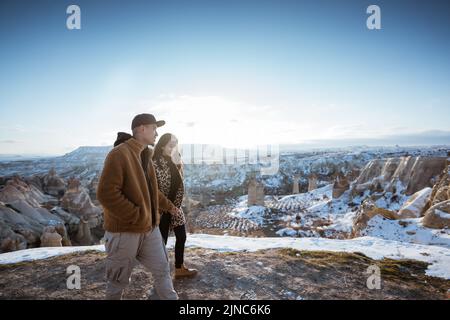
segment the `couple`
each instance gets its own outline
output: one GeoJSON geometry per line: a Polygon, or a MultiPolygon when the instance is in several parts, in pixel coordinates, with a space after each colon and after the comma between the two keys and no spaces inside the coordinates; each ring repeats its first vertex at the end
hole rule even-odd
{"type": "Polygon", "coordinates": [[[132,121],[132,135],[120,131],[113,149],[107,155],[97,189],[97,198],[104,208],[105,247],[107,253],[106,266],[106,299],[121,299],[123,291],[127,286],[136,261],[142,264],[152,273],[154,281],[154,289],[149,299],[178,299],[170,274],[169,261],[166,246],[169,230],[173,230],[176,236],[175,253],[175,278],[195,275],[198,271],[185,268],[183,263],[184,245],[186,240],[185,217],[181,207],[184,191],[182,166],[175,136],[171,134],[163,135],[156,146],[157,128],[165,125],[165,120],[157,121],[152,114],[139,114],[132,121]],[[148,145],[155,146],[153,150],[149,149],[148,145]]]}

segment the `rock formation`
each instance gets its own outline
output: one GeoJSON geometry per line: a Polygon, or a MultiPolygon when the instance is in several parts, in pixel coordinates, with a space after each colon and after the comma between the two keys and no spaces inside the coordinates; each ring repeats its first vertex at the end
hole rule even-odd
{"type": "Polygon", "coordinates": [[[57,172],[52,168],[47,175],[43,176],[42,180],[43,190],[46,193],[56,197],[59,197],[63,195],[65,191],[66,187],[65,181],[55,173],[57,172]]]}
{"type": "Polygon", "coordinates": [[[424,209],[424,214],[423,225],[432,228],[450,228],[450,164],[445,168],[442,172],[437,182],[433,188],[431,194],[427,203],[424,209]]]}
{"type": "Polygon", "coordinates": [[[360,236],[360,232],[367,227],[367,225],[370,219],[377,215],[380,215],[387,219],[391,220],[395,220],[397,218],[395,212],[382,208],[378,208],[372,200],[366,199],[362,204],[357,213],[354,219],[352,234],[352,237],[356,237],[360,236]]]}
{"type": "Polygon", "coordinates": [[[423,211],[429,200],[432,190],[431,188],[427,187],[415,193],[405,202],[401,208],[398,213],[398,219],[415,218],[419,218],[423,213],[423,211]]]}
{"type": "Polygon", "coordinates": [[[350,184],[346,176],[341,173],[338,173],[335,179],[335,181],[333,185],[332,197],[335,198],[339,198],[345,191],[349,189],[350,185],[350,184]]]}
{"type": "Polygon", "coordinates": [[[428,209],[425,214],[423,221],[423,225],[426,227],[437,229],[450,228],[450,200],[446,200],[435,205],[428,209]]]}
{"type": "MultiPolygon", "coordinates": [[[[14,232],[8,224],[0,219],[0,253],[14,251],[28,248],[27,247],[27,242],[25,238],[20,234],[14,232]]],[[[0,212],[2,209],[2,205],[0,205],[0,212]]]]}
{"type": "Polygon", "coordinates": [[[318,178],[316,174],[313,173],[309,175],[308,180],[308,192],[313,190],[317,189],[317,182],[318,178]]]}
{"type": "Polygon", "coordinates": [[[93,241],[91,232],[91,228],[88,220],[86,220],[82,217],[80,220],[80,222],[77,235],[76,234],[75,239],[79,245],[92,245],[93,241]]]}
{"type": "Polygon", "coordinates": [[[61,236],[52,225],[44,228],[42,236],[40,237],[41,243],[41,247],[61,247],[62,245],[62,238],[61,236]]]}
{"type": "Polygon", "coordinates": [[[450,199],[450,163],[442,172],[437,182],[434,186],[430,196],[430,198],[425,209],[426,210],[432,206],[435,205],[439,203],[450,199]]]}
{"type": "Polygon", "coordinates": [[[96,200],[96,192],[98,187],[99,179],[99,174],[97,174],[90,182],[87,187],[89,192],[89,194],[91,198],[93,201],[96,200]]]}
{"type": "Polygon", "coordinates": [[[0,201],[5,203],[9,203],[20,200],[27,202],[30,206],[39,207],[41,203],[51,200],[51,197],[43,194],[35,185],[26,183],[25,181],[16,176],[6,182],[5,186],[0,189],[0,201]]]}
{"type": "Polygon", "coordinates": [[[87,190],[82,187],[77,179],[72,179],[69,184],[68,188],[61,200],[61,207],[66,211],[75,215],[80,218],[82,217],[89,222],[89,224],[92,228],[97,226],[101,223],[102,217],[102,210],[98,207],[94,205],[89,196],[87,190]]]}
{"type": "Polygon", "coordinates": [[[434,181],[434,188],[426,187],[421,189],[408,198],[403,204],[397,213],[385,209],[377,208],[374,202],[380,194],[388,194],[389,192],[383,191],[383,193],[373,193],[368,199],[364,200],[355,218],[352,235],[358,236],[361,230],[365,228],[369,220],[376,215],[380,214],[386,218],[391,219],[406,219],[423,217],[422,223],[424,227],[439,229],[450,228],[450,164],[441,171],[440,177],[434,174],[437,169],[437,164],[441,165],[441,159],[437,160],[433,158],[427,163],[426,159],[412,164],[409,160],[402,161],[393,174],[391,169],[396,161],[391,161],[384,166],[383,173],[381,177],[370,171],[376,171],[373,166],[380,166],[378,161],[372,162],[358,179],[361,184],[359,186],[364,185],[366,180],[371,176],[376,176],[371,182],[370,187],[372,191],[377,191],[373,183],[386,185],[385,177],[387,177],[388,184],[406,183],[407,189],[414,190],[417,186],[421,186],[428,180],[430,184],[434,181]],[[415,165],[417,170],[423,170],[424,179],[420,179],[413,169],[415,165]],[[410,166],[411,178],[407,177],[403,171],[410,166]]]}
{"type": "Polygon", "coordinates": [[[294,174],[293,181],[293,187],[292,194],[298,194],[300,192],[299,189],[299,180],[301,176],[301,175],[296,174],[295,176],[294,174]]]}
{"type": "Polygon", "coordinates": [[[252,205],[260,206],[264,206],[264,185],[256,180],[255,178],[254,178],[250,180],[248,188],[248,206],[254,206],[252,205]]]}
{"type": "Polygon", "coordinates": [[[400,184],[404,187],[406,195],[410,195],[427,187],[432,187],[435,183],[434,179],[439,175],[446,165],[446,157],[415,157],[409,156],[398,158],[376,159],[369,162],[361,172],[359,176],[356,180],[352,188],[352,193],[355,195],[363,191],[370,189],[377,189],[377,186],[386,191],[394,191],[400,184]]]}
{"type": "Polygon", "coordinates": [[[0,223],[0,252],[4,252],[17,250],[29,247],[36,247],[40,245],[40,239],[45,227],[52,226],[61,237],[62,245],[71,245],[66,227],[67,222],[79,224],[79,220],[75,221],[64,215],[71,215],[66,212],[64,213],[53,210],[49,210],[41,205],[48,204],[52,197],[42,193],[34,183],[30,183],[17,177],[13,177],[7,181],[5,185],[0,191],[0,223]]]}

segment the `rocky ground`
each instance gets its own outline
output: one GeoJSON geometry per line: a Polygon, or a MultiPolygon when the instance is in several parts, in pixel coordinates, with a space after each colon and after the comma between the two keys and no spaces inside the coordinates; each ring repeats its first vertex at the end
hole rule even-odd
{"type": "MultiPolygon", "coordinates": [[[[203,249],[193,248],[186,251],[187,264],[199,270],[201,274],[192,279],[174,280],[174,285],[181,299],[449,299],[450,280],[425,276],[426,263],[414,261],[373,260],[361,254],[305,251],[298,251],[291,249],[275,249],[252,252],[226,253],[203,249]],[[366,284],[368,279],[367,268],[372,265],[380,266],[381,273],[381,289],[368,289],[366,284]]],[[[104,298],[105,280],[104,274],[105,262],[105,253],[89,251],[42,260],[0,266],[0,299],[100,299],[104,298]],[[67,290],[66,285],[66,268],[71,265],[78,265],[81,270],[81,290],[67,290]]],[[[124,295],[124,299],[146,299],[147,292],[152,286],[152,275],[140,266],[133,271],[130,285],[124,295]]],[[[170,252],[172,260],[174,252],[170,252]]]]}

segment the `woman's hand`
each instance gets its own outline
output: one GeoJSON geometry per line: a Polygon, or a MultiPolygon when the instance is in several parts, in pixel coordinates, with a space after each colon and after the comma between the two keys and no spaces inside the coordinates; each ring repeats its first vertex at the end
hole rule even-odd
{"type": "Polygon", "coordinates": [[[180,209],[175,206],[174,205],[170,211],[170,214],[173,215],[180,214],[182,213],[181,209],[180,209]]]}

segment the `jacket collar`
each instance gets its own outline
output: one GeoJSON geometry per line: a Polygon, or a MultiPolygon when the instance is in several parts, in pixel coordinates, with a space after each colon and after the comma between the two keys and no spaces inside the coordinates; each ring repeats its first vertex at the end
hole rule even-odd
{"type": "Polygon", "coordinates": [[[137,140],[133,137],[124,142],[131,148],[131,149],[139,155],[147,146],[143,144],[137,140]]]}

